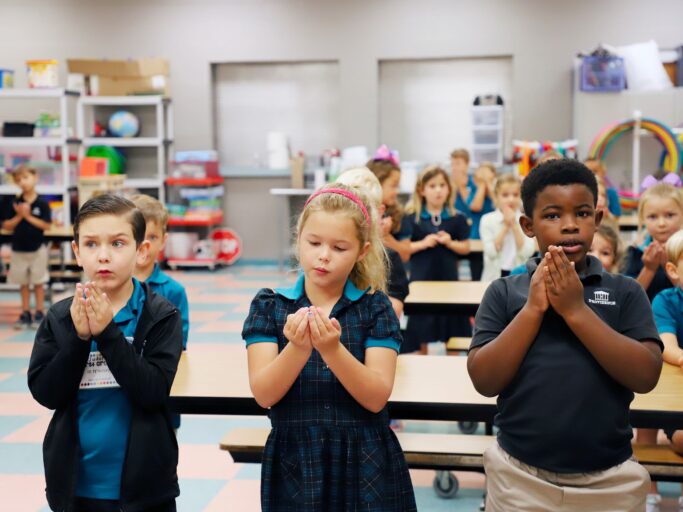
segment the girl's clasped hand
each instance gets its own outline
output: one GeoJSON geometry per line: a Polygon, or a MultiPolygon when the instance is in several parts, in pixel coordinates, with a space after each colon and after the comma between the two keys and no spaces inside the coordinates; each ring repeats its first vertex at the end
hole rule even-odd
{"type": "Polygon", "coordinates": [[[338,321],[334,318],[330,319],[322,313],[322,309],[314,306],[301,308],[295,313],[288,315],[283,333],[288,341],[299,348],[311,350],[316,349],[322,355],[333,351],[340,345],[341,331],[341,327],[338,321]]]}

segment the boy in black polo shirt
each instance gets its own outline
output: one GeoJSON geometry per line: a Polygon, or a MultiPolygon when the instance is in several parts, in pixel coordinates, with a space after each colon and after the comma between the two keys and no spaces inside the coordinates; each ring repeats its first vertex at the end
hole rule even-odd
{"type": "Polygon", "coordinates": [[[37,328],[44,317],[44,285],[49,280],[47,248],[44,244],[44,231],[50,227],[51,217],[49,204],[39,197],[36,191],[37,177],[35,169],[23,164],[16,167],[12,172],[13,180],[21,190],[20,194],[4,202],[0,213],[2,221],[2,229],[13,231],[11,246],[12,250],[8,282],[20,285],[22,312],[15,325],[16,330],[28,327],[37,328]],[[30,310],[30,285],[34,286],[36,310],[33,319],[30,310]]]}
{"type": "Polygon", "coordinates": [[[587,255],[602,212],[596,212],[597,184],[593,174],[581,163],[563,158],[538,165],[523,182],[522,195],[525,214],[519,219],[526,236],[536,236],[542,257],[527,262],[527,273],[496,280],[489,286],[476,316],[474,334],[468,358],[468,371],[477,390],[488,397],[498,395],[498,442],[484,454],[487,477],[487,512],[512,511],[643,511],[650,482],[648,472],[632,459],[631,432],[628,415],[634,392],[645,393],[655,388],[662,366],[662,349],[646,294],[631,278],[604,272],[598,259],[587,255]]]}

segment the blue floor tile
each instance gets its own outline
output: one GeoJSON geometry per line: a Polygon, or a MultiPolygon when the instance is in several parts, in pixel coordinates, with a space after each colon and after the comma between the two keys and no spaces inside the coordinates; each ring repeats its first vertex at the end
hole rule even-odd
{"type": "Polygon", "coordinates": [[[25,330],[17,331],[17,334],[16,334],[5,341],[12,342],[33,342],[35,338],[36,331],[31,329],[27,329],[25,330]]]}
{"type": "Polygon", "coordinates": [[[0,474],[20,474],[24,475],[31,474],[43,474],[42,447],[40,443],[0,443],[0,474]]]}
{"type": "Polygon", "coordinates": [[[461,489],[453,499],[445,499],[439,498],[431,487],[416,487],[415,493],[417,508],[420,512],[442,512],[447,510],[453,512],[473,512],[478,511],[483,495],[483,491],[476,489],[461,489]]]}
{"type": "Polygon", "coordinates": [[[27,380],[27,376],[23,374],[16,374],[0,382],[0,392],[11,393],[25,392],[28,393],[30,392],[28,386],[27,380]]]}
{"type": "Polygon", "coordinates": [[[176,502],[178,512],[193,512],[200,511],[207,507],[211,501],[222,488],[226,485],[226,481],[222,480],[181,479],[179,482],[181,493],[176,502]]]}
{"type": "Polygon", "coordinates": [[[244,464],[239,470],[233,479],[242,480],[260,480],[261,476],[261,464],[244,464]]]}
{"type": "Polygon", "coordinates": [[[25,426],[33,421],[38,417],[35,416],[0,416],[0,439],[1,439],[19,429],[25,426]]]}
{"type": "Polygon", "coordinates": [[[27,358],[23,357],[14,357],[8,358],[2,357],[4,358],[0,358],[0,373],[14,373],[19,371],[22,369],[27,367],[28,363],[27,358]]]}

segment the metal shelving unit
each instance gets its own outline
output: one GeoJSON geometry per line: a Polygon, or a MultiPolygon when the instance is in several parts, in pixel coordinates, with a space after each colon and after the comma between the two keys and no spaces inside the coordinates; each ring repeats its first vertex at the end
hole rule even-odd
{"type": "MultiPolygon", "coordinates": [[[[210,238],[211,230],[221,225],[224,219],[222,210],[208,210],[204,212],[197,212],[180,217],[171,216],[167,222],[171,233],[179,231],[190,231],[201,234],[207,233],[206,241],[210,238]]],[[[207,196],[213,196],[208,191],[216,187],[222,187],[223,183],[223,177],[209,177],[205,178],[166,178],[166,184],[169,188],[169,200],[187,201],[187,197],[183,196],[182,189],[197,190],[207,189],[207,196]]],[[[165,262],[173,269],[186,266],[199,267],[206,267],[212,270],[217,266],[227,263],[216,253],[215,255],[201,256],[190,258],[168,257],[165,262]]],[[[222,197],[222,188],[217,196],[222,197]]]]}

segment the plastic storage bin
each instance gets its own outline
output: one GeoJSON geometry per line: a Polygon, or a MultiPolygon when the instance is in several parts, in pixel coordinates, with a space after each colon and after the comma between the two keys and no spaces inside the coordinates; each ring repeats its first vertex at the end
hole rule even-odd
{"type": "Polygon", "coordinates": [[[493,128],[489,128],[473,127],[473,141],[475,145],[484,144],[500,144],[502,135],[502,130],[498,127],[493,128]]]}
{"type": "Polygon", "coordinates": [[[0,89],[13,88],[14,84],[14,71],[10,69],[6,69],[0,68],[0,89]]]}
{"type": "Polygon", "coordinates": [[[472,109],[472,123],[473,127],[485,125],[492,126],[502,126],[503,122],[503,112],[504,114],[503,106],[499,106],[477,106],[472,109]]]}
{"type": "Polygon", "coordinates": [[[614,56],[608,57],[589,56],[582,59],[581,70],[581,90],[588,92],[611,92],[624,90],[626,86],[626,78],[623,58],[614,56]]]}
{"type": "Polygon", "coordinates": [[[490,162],[496,165],[502,165],[502,148],[497,147],[487,148],[480,148],[474,147],[472,153],[472,160],[474,165],[479,164],[483,162],[490,162]]]}

